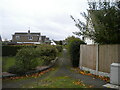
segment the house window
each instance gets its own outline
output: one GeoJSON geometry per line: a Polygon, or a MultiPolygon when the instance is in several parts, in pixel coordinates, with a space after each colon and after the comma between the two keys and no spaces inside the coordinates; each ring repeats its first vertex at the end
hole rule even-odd
{"type": "Polygon", "coordinates": [[[31,40],[34,38],[31,36],[29,36],[28,39],[31,40]]]}
{"type": "Polygon", "coordinates": [[[20,36],[16,36],[16,40],[19,40],[20,38],[20,36]]]}

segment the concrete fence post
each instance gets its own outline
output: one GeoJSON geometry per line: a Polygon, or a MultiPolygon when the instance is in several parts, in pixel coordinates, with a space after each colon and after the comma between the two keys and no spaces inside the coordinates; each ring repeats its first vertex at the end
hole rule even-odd
{"type": "Polygon", "coordinates": [[[80,55],[79,66],[81,70],[82,68],[82,45],[80,45],[80,55]]]}
{"type": "Polygon", "coordinates": [[[99,45],[97,43],[96,48],[96,75],[98,75],[99,63],[99,45]]]}

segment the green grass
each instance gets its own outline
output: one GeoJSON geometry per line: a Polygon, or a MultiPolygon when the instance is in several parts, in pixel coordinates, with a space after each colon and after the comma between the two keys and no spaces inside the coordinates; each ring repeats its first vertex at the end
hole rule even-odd
{"type": "Polygon", "coordinates": [[[50,72],[45,75],[41,76],[43,77],[40,77],[44,79],[40,79],[36,78],[36,82],[32,82],[28,84],[24,85],[23,84],[23,88],[84,88],[87,87],[82,85],[84,84],[78,85],[76,85],[75,82],[79,81],[77,78],[77,80],[67,76],[61,76],[57,77],[59,76],[54,76],[54,75],[58,70],[58,68],[55,68],[55,70],[50,72]]]}
{"type": "Polygon", "coordinates": [[[36,82],[26,85],[23,86],[25,89],[26,87],[29,88],[27,87],[32,88],[83,88],[87,87],[82,85],[84,84],[80,85],[76,85],[75,82],[79,81],[77,80],[67,76],[60,76],[58,77],[53,75],[58,71],[58,68],[54,68],[56,69],[50,73],[48,73],[50,74],[46,77],[45,78],[43,74],[44,79],[40,80],[36,79],[36,82]]]}
{"type": "Polygon", "coordinates": [[[2,57],[2,72],[7,72],[7,71],[9,68],[10,67],[14,65],[15,63],[15,57],[2,57]]]}
{"type": "Polygon", "coordinates": [[[74,82],[78,81],[76,80],[75,80],[67,76],[62,76],[64,77],[58,77],[48,78],[41,81],[42,83],[39,87],[39,85],[36,87],[34,88],[85,88],[85,86],[80,85],[76,85],[74,82]]]}

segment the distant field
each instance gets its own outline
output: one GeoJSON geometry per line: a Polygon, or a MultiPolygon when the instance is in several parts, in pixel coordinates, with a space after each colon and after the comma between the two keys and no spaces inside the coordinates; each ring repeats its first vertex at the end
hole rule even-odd
{"type": "Polygon", "coordinates": [[[2,72],[7,72],[7,71],[9,68],[10,67],[14,65],[15,63],[15,57],[2,57],[2,72]]]}

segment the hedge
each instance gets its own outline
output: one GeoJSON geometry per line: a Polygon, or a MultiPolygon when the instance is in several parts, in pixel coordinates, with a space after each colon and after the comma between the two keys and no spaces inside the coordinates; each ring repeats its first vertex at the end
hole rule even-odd
{"type": "Polygon", "coordinates": [[[58,52],[62,52],[63,48],[62,45],[57,45],[55,46],[58,51],[58,52]]]}
{"type": "Polygon", "coordinates": [[[78,67],[79,65],[80,51],[80,44],[86,44],[84,42],[77,38],[76,38],[72,40],[71,40],[68,45],[68,50],[70,55],[70,59],[72,63],[73,68],[74,67],[78,67]]]}
{"type": "Polygon", "coordinates": [[[38,46],[34,45],[30,45],[32,46],[28,45],[3,45],[2,48],[2,56],[15,56],[19,49],[23,48],[24,47],[34,47],[34,48],[38,46]]]}

